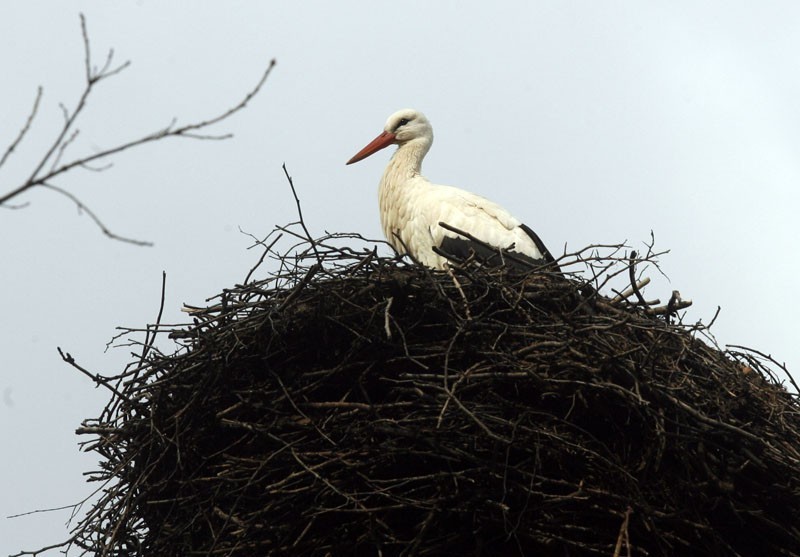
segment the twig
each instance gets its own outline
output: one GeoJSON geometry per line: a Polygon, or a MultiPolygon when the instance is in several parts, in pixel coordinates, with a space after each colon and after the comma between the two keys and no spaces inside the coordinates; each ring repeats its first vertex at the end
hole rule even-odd
{"type": "Polygon", "coordinates": [[[636,251],[632,250],[630,254],[629,261],[629,268],[628,266],[629,278],[631,287],[639,302],[642,306],[647,307],[647,303],[639,290],[637,285],[637,281],[635,276],[636,260],[636,251]]]}
{"type": "Polygon", "coordinates": [[[79,211],[87,214],[101,230],[103,234],[112,239],[140,246],[145,246],[150,247],[154,245],[153,242],[124,237],[116,234],[110,231],[94,212],[73,194],[57,186],[45,182],[41,182],[40,186],[54,191],[66,197],[75,203],[79,211]]]}
{"type": "Polygon", "coordinates": [[[629,506],[625,512],[624,517],[617,540],[613,555],[613,557],[620,557],[623,544],[627,549],[628,556],[632,555],[630,546],[628,528],[630,516],[632,512],[632,508],[629,506]]]}
{"type": "Polygon", "coordinates": [[[22,203],[13,205],[9,204],[0,204],[0,209],[15,210],[23,209],[28,207],[29,205],[30,207],[30,202],[26,202],[22,203]]]}
{"type": "Polygon", "coordinates": [[[142,352],[139,359],[140,363],[144,364],[146,361],[147,355],[152,348],[159,330],[165,304],[166,271],[162,271],[161,292],[161,296],[159,308],[155,324],[147,327],[147,332],[143,343],[142,352]]]}
{"type": "Polygon", "coordinates": [[[390,296],[387,301],[386,306],[384,312],[384,327],[387,339],[391,341],[392,335],[390,324],[391,317],[390,315],[390,311],[394,298],[390,296]]]}
{"type": "Polygon", "coordinates": [[[254,272],[260,267],[267,255],[276,243],[283,237],[282,233],[277,234],[276,236],[269,245],[265,245],[266,237],[264,241],[260,241],[254,236],[241,230],[239,231],[250,236],[255,241],[254,245],[249,247],[248,249],[260,245],[264,247],[264,249],[258,261],[248,272],[243,282],[244,285],[248,284],[254,272]]]}
{"type": "Polygon", "coordinates": [[[651,281],[650,277],[646,277],[641,280],[637,281],[634,288],[633,286],[629,287],[611,299],[610,303],[619,303],[628,299],[632,295],[634,294],[635,289],[641,290],[644,287],[648,285],[651,281]]]}
{"type": "Polygon", "coordinates": [[[6,150],[0,160],[0,167],[2,167],[8,158],[20,143],[28,131],[38,111],[43,92],[42,86],[38,86],[35,100],[32,108],[29,114],[25,124],[15,139],[6,150]]]}
{"type": "Polygon", "coordinates": [[[460,283],[450,267],[448,266],[446,270],[451,279],[453,283],[460,295],[463,302],[464,302],[465,318],[466,321],[471,321],[472,319],[469,300],[467,298],[462,288],[460,283]]]}
{"type": "Polygon", "coordinates": [[[277,312],[281,312],[298,297],[304,288],[309,284],[311,280],[321,269],[321,264],[316,264],[308,269],[308,270],[303,277],[275,310],[277,312]]]}
{"type": "Polygon", "coordinates": [[[710,329],[713,325],[718,317],[721,311],[721,306],[718,305],[714,315],[709,323],[706,327],[706,329],[710,329]]]}
{"type": "Polygon", "coordinates": [[[75,542],[78,537],[77,533],[68,539],[68,540],[32,551],[21,551],[15,554],[9,555],[9,557],[37,556],[38,555],[43,554],[51,550],[71,545],[75,542]]]}
{"type": "Polygon", "coordinates": [[[756,354],[766,360],[778,366],[785,374],[794,388],[796,393],[800,394],[800,387],[784,363],[780,363],[770,355],[758,350],[741,345],[731,344],[727,344],[726,348],[735,348],[747,351],[756,354]]]}
{"type": "Polygon", "coordinates": [[[663,305],[654,307],[650,307],[645,310],[645,313],[649,315],[663,315],[676,312],[676,311],[690,307],[693,303],[692,300],[679,300],[681,301],[674,302],[672,307],[670,308],[668,304],[663,305]]]}
{"type": "Polygon", "coordinates": [[[99,375],[90,372],[77,363],[71,354],[63,352],[61,348],[57,346],[57,350],[61,356],[62,360],[81,372],[94,381],[97,385],[101,385],[105,387],[113,393],[120,399],[130,402],[127,396],[126,396],[115,388],[107,381],[99,375]]]}
{"type": "Polygon", "coordinates": [[[686,403],[669,394],[663,393],[664,398],[669,401],[674,405],[682,409],[699,420],[707,424],[728,430],[744,437],[758,444],[759,446],[768,445],[766,440],[739,427],[729,423],[710,417],[686,403]]]}
{"type": "Polygon", "coordinates": [[[299,198],[295,189],[292,178],[289,174],[285,162],[282,166],[284,173],[288,181],[294,198],[296,203],[296,207],[298,212],[299,222],[306,235],[306,239],[310,244],[313,251],[317,259],[318,264],[323,264],[315,243],[307,228],[303,218],[302,211],[299,198]]]}

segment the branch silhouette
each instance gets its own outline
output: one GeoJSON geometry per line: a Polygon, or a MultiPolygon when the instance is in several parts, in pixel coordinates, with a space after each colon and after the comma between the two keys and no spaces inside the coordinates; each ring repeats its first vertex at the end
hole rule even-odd
{"type": "MultiPolygon", "coordinates": [[[[85,211],[106,236],[113,239],[143,246],[150,246],[151,242],[126,238],[110,231],[84,202],[55,183],[55,179],[76,168],[100,172],[109,169],[111,164],[108,160],[111,156],[136,147],[171,137],[178,137],[201,140],[222,140],[232,138],[232,133],[218,134],[205,133],[208,128],[225,120],[245,108],[252,98],[259,93],[276,63],[273,58],[258,81],[236,105],[216,115],[197,122],[178,125],[176,117],[166,126],[148,134],[91,154],[73,157],[65,157],[66,152],[81,132],[76,123],[85,108],[89,98],[99,83],[122,72],[131,64],[129,60],[117,65],[114,61],[114,49],[109,50],[101,67],[94,65],[91,54],[91,46],[85,18],[82,13],[80,17],[84,51],[85,86],[74,108],[68,109],[64,104],[60,104],[65,122],[43,156],[25,181],[5,192],[0,191],[0,208],[19,209],[26,207],[28,203],[14,204],[9,203],[33,188],[42,187],[61,194],[72,200],[80,210],[85,211]]],[[[33,106],[22,128],[0,158],[0,170],[20,145],[29,131],[38,113],[44,90],[39,85],[33,106]]]]}

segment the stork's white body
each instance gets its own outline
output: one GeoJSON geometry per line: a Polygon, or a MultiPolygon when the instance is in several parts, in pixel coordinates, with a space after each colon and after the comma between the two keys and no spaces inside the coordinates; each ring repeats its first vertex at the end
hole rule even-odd
{"type": "Polygon", "coordinates": [[[444,241],[468,241],[439,225],[440,221],[466,232],[488,245],[533,260],[540,260],[542,264],[552,259],[546,249],[530,230],[522,227],[522,223],[501,206],[482,197],[455,187],[434,184],[421,175],[421,164],[433,141],[432,128],[423,114],[411,109],[405,109],[393,114],[387,122],[383,133],[347,163],[357,162],[389,144],[398,144],[398,148],[392,157],[381,179],[379,189],[379,202],[382,227],[387,239],[398,252],[409,254],[420,263],[435,269],[444,269],[449,260],[436,253],[433,248],[441,248],[444,241]]]}

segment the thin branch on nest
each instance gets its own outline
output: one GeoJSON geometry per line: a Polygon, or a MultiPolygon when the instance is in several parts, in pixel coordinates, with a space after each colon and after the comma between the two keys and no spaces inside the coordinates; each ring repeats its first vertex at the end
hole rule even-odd
{"type": "Polygon", "coordinates": [[[72,355],[67,352],[62,351],[61,347],[57,347],[58,352],[64,362],[70,365],[91,379],[98,385],[102,385],[110,391],[120,399],[126,399],[127,397],[122,393],[116,389],[104,378],[98,374],[94,374],[87,370],[76,362],[72,355]]]}
{"type": "Polygon", "coordinates": [[[649,305],[642,295],[638,288],[635,274],[636,264],[636,252],[634,249],[630,254],[628,268],[629,276],[631,287],[639,302],[643,307],[647,307],[649,305]]]}
{"type": "Polygon", "coordinates": [[[628,507],[625,512],[622,524],[620,530],[616,546],[615,545],[613,557],[620,557],[622,554],[623,545],[626,549],[627,556],[631,557],[631,550],[628,529],[629,522],[632,511],[631,507],[628,507]]]}
{"type": "MultiPolygon", "coordinates": [[[[794,389],[794,395],[800,397],[800,387],[792,375],[787,368],[785,363],[782,363],[778,361],[772,356],[761,351],[743,346],[734,344],[730,344],[726,347],[741,350],[738,354],[742,356],[748,355],[750,353],[755,354],[770,364],[775,366],[783,372],[785,378],[789,380],[794,389]]],[[[719,313],[719,306],[712,321],[714,321],[719,313]]],[[[757,366],[759,369],[765,366],[757,366]]]]}
{"type": "Polygon", "coordinates": [[[41,548],[33,551],[21,551],[17,553],[9,555],[9,557],[13,557],[34,556],[41,555],[52,550],[57,549],[64,548],[64,547],[68,548],[74,544],[77,534],[69,539],[65,541],[47,546],[41,548]]]}
{"type": "Polygon", "coordinates": [[[161,292],[161,297],[157,317],[155,322],[152,326],[148,325],[147,331],[143,345],[141,354],[139,358],[139,363],[144,364],[147,360],[149,352],[153,347],[158,334],[161,323],[164,307],[166,295],[166,271],[162,271],[161,292]]]}
{"type": "MultiPolygon", "coordinates": [[[[120,73],[130,66],[130,60],[114,66],[114,50],[110,49],[103,64],[99,68],[93,64],[89,37],[85,17],[80,14],[81,30],[84,47],[84,68],[85,86],[75,106],[71,110],[60,104],[65,121],[56,136],[29,176],[23,183],[0,195],[0,207],[21,208],[28,204],[12,205],[8,203],[33,188],[44,187],[66,196],[76,204],[80,210],[85,211],[109,238],[143,246],[151,246],[151,242],[130,239],[111,233],[88,206],[73,194],[54,184],[55,179],[76,168],[92,171],[104,171],[111,167],[111,163],[106,161],[113,155],[150,143],[170,137],[179,137],[204,140],[219,140],[231,138],[232,134],[213,135],[199,132],[227,119],[244,108],[261,89],[276,63],[273,59],[254,87],[234,106],[215,116],[194,123],[178,126],[175,118],[167,126],[146,135],[88,155],[77,156],[66,162],[61,161],[81,132],[75,125],[87,105],[88,99],[98,84],[120,73]],[[106,162],[101,167],[93,165],[106,162]]],[[[33,107],[24,126],[0,159],[0,168],[16,149],[28,132],[38,112],[43,90],[39,86],[33,107]]]]}
{"type": "Polygon", "coordinates": [[[285,162],[282,166],[285,176],[289,184],[295,201],[299,219],[299,223],[305,233],[305,238],[315,254],[319,263],[321,264],[321,260],[314,241],[305,223],[303,216],[299,198],[296,191],[292,178],[289,174],[285,162]]]}

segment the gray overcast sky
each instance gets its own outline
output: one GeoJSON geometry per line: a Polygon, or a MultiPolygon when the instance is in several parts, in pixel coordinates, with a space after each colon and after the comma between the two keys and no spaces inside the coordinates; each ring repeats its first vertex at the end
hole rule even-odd
{"type": "Polygon", "coordinates": [[[674,288],[695,302],[686,319],[708,321],[722,305],[714,331],[720,343],[746,344],[772,354],[798,370],[796,281],[800,168],[800,3],[790,1],[552,2],[188,2],[29,1],[0,3],[0,151],[15,137],[30,109],[38,85],[45,87],[41,108],[30,135],[0,174],[0,194],[23,181],[61,125],[60,101],[72,108],[82,91],[83,56],[78,13],[86,13],[96,64],[112,46],[118,61],[132,60],[131,68],[97,88],[79,127],[82,134],[70,153],[79,156],[166,126],[174,116],[184,123],[213,115],[236,103],[275,56],[279,64],[250,108],[214,130],[236,134],[229,142],[166,141],[117,156],[106,173],[75,171],[56,183],[78,195],[117,233],[154,241],[156,247],[142,248],[108,240],[64,198],[43,190],[18,199],[32,204],[22,211],[0,211],[0,274],[4,316],[0,324],[0,440],[5,448],[0,464],[0,555],[66,538],[67,511],[7,519],[8,515],[74,503],[91,491],[81,474],[95,467],[95,456],[78,453],[74,431],[82,419],[96,417],[108,398],[88,380],[60,362],[55,346],[66,349],[91,370],[114,375],[131,359],[127,347],[103,352],[117,325],[139,327],[156,319],[162,270],[167,271],[166,323],[185,320],[178,310],[183,301],[197,303],[242,279],[257,257],[238,228],[259,235],[295,219],[294,203],[280,167],[284,161],[293,175],[311,232],[352,231],[380,238],[376,190],[388,151],[348,168],[343,163],[378,133],[389,113],[409,105],[427,113],[437,138],[423,170],[432,181],[460,186],[500,202],[535,229],[553,251],[626,240],[638,249],[653,230],[657,247],[672,250],[660,263],[670,282],[654,274],[648,295],[665,299],[674,288]]]}

